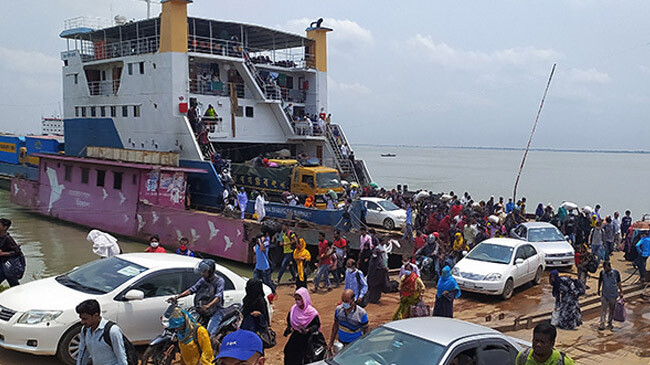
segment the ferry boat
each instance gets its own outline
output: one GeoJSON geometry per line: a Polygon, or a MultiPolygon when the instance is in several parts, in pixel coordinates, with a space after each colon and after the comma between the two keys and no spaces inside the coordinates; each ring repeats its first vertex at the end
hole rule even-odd
{"type": "MultiPolygon", "coordinates": [[[[128,22],[121,20],[110,26],[96,26],[79,17],[66,21],[60,36],[67,42],[67,49],[62,52],[64,153],[32,153],[38,160],[37,176],[13,176],[10,199],[15,203],[49,216],[126,236],[142,239],[157,233],[168,248],[173,248],[180,236],[189,237],[197,251],[242,262],[251,261],[250,239],[261,229],[258,223],[221,214],[225,184],[209,158],[216,152],[232,162],[242,162],[263,154],[284,150],[291,156],[313,156],[324,166],[335,168],[346,180],[361,183],[372,181],[362,160],[351,160],[341,154],[340,145],[349,145],[341,126],[328,118],[327,83],[327,35],[332,29],[324,27],[321,20],[308,24],[304,36],[252,24],[187,17],[188,0],[163,0],[160,17],[128,22]],[[198,141],[191,112],[205,113],[208,108],[214,109],[202,120],[207,130],[207,143],[198,141]],[[308,122],[310,117],[329,121],[318,126],[308,122]],[[191,210],[187,205],[188,192],[191,200],[191,210]]],[[[316,242],[313,227],[331,231],[342,211],[325,212],[301,207],[288,207],[269,203],[268,210],[283,218],[299,218],[306,236],[316,242]]],[[[256,183],[262,189],[274,182],[263,179],[256,183]]]]}

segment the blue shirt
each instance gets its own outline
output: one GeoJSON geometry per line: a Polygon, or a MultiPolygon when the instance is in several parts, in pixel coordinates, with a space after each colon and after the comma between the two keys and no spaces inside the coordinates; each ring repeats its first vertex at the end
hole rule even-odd
{"type": "Polygon", "coordinates": [[[406,222],[404,222],[408,225],[411,224],[412,226],[412,208],[409,206],[406,211],[406,222]]]}
{"type": "Polygon", "coordinates": [[[650,257],[650,235],[649,237],[645,237],[640,240],[639,241],[636,245],[637,250],[642,257],[650,257]]]}
{"type": "MultiPolygon", "coordinates": [[[[195,294],[200,291],[204,292],[205,289],[204,286],[212,285],[215,294],[210,300],[210,301],[217,297],[220,299],[216,305],[218,308],[222,307],[223,301],[223,294],[225,283],[224,279],[215,273],[213,276],[212,282],[208,282],[203,276],[192,286],[188,289],[191,294],[195,294]]],[[[199,298],[202,299],[207,299],[205,298],[199,298]]]]}
{"type": "Polygon", "coordinates": [[[255,245],[255,249],[256,259],[255,269],[265,271],[270,269],[270,265],[268,260],[269,240],[265,238],[263,242],[266,251],[261,251],[259,244],[255,245]]]}
{"type": "Polygon", "coordinates": [[[181,251],[179,247],[176,251],[176,254],[183,255],[191,257],[195,257],[194,252],[188,249],[184,252],[181,251]]]}
{"type": "Polygon", "coordinates": [[[355,300],[365,296],[368,290],[368,287],[366,279],[361,271],[358,269],[351,273],[346,270],[345,277],[345,285],[344,289],[351,289],[355,294],[355,300]],[[361,285],[358,284],[361,283],[361,285]]]}
{"type": "Polygon", "coordinates": [[[112,342],[112,348],[104,341],[103,337],[104,329],[108,321],[103,318],[94,332],[89,328],[83,327],[80,335],[79,352],[80,356],[78,356],[76,365],[88,365],[91,359],[93,364],[114,365],[127,365],[127,359],[121,329],[116,325],[112,326],[109,334],[112,342]]]}
{"type": "Polygon", "coordinates": [[[342,305],[339,305],[335,310],[335,321],[338,322],[338,337],[340,342],[344,344],[348,344],[360,338],[363,334],[362,329],[368,325],[369,320],[366,312],[364,308],[357,306],[350,313],[346,313],[342,305]]]}
{"type": "Polygon", "coordinates": [[[508,203],[507,202],[505,206],[506,210],[506,213],[510,213],[514,208],[514,203],[510,201],[508,203]]]}

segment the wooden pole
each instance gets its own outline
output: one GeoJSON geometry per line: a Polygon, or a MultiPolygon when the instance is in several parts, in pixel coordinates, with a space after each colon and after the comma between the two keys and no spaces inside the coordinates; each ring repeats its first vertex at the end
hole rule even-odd
{"type": "Polygon", "coordinates": [[[513,191],[513,201],[516,202],[516,195],[518,183],[527,157],[534,133],[538,124],[539,119],[550,85],[554,72],[556,68],[556,64],[553,65],[546,87],[539,107],[533,127],[521,162],[517,177],[515,183],[513,191]]]}

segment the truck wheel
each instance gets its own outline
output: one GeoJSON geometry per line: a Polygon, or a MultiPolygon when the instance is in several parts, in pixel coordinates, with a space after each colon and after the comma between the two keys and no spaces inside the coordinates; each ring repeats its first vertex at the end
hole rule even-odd
{"type": "Polygon", "coordinates": [[[60,340],[57,351],[57,356],[61,361],[67,365],[72,365],[76,364],[76,360],[78,355],[80,340],[81,323],[69,329],[60,340]]]}
{"type": "Polygon", "coordinates": [[[514,288],[513,278],[508,278],[504,286],[504,289],[502,295],[503,300],[507,300],[511,298],[513,294],[514,288]]]}
{"type": "Polygon", "coordinates": [[[394,221],[390,218],[386,218],[383,222],[383,226],[386,230],[390,230],[394,229],[395,225],[394,221]]]}

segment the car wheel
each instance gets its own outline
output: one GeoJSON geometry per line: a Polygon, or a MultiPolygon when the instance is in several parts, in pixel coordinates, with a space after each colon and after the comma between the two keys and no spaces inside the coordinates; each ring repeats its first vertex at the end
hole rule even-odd
{"type": "Polygon", "coordinates": [[[57,356],[61,361],[67,365],[72,365],[76,364],[76,360],[78,355],[80,340],[81,323],[69,329],[60,340],[57,350],[57,356]]]}
{"type": "Polygon", "coordinates": [[[386,218],[383,222],[383,226],[386,230],[390,230],[394,229],[395,225],[394,221],[390,218],[386,218]]]}
{"type": "Polygon", "coordinates": [[[536,274],[532,282],[534,284],[532,285],[537,285],[541,282],[542,272],[543,271],[541,266],[537,268],[536,274]]]}
{"type": "Polygon", "coordinates": [[[503,300],[507,300],[511,298],[513,294],[514,288],[514,283],[512,278],[508,278],[504,286],[504,289],[502,295],[503,300]]]}

